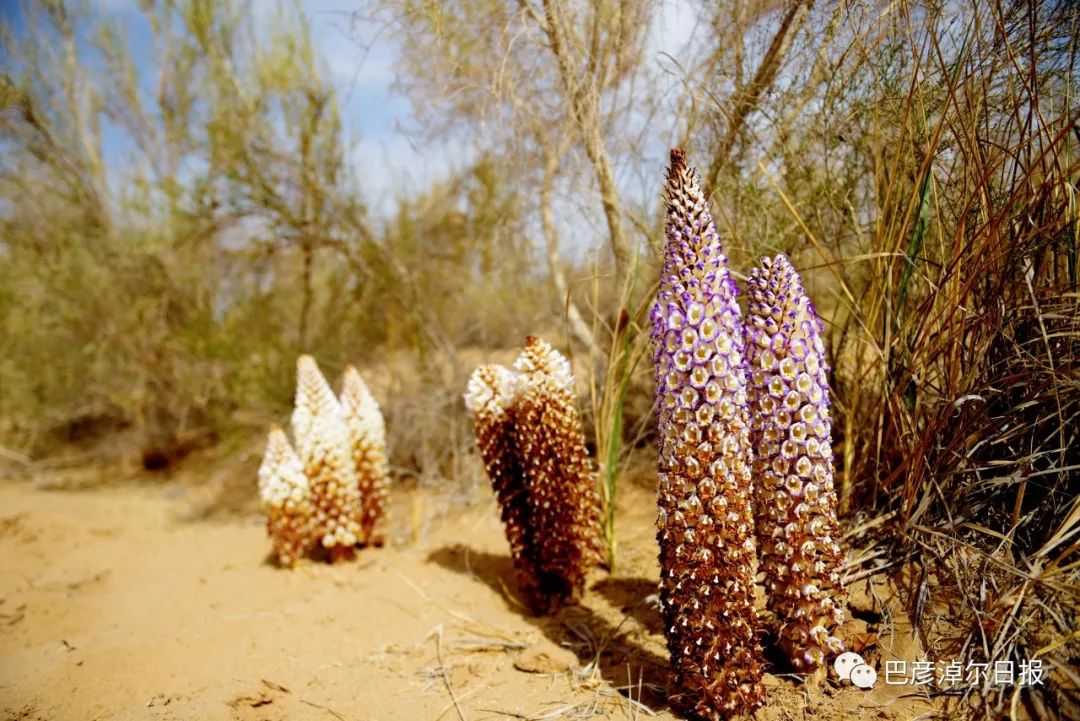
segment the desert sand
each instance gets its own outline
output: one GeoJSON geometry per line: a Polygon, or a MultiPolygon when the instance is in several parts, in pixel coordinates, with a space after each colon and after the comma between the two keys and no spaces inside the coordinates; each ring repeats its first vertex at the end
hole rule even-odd
{"type": "MultiPolygon", "coordinates": [[[[278,569],[268,559],[269,544],[257,514],[208,518],[198,512],[190,487],[179,483],[140,484],[87,491],[41,490],[25,482],[0,482],[0,717],[62,721],[170,719],[433,721],[446,720],[584,718],[676,718],[666,705],[667,659],[655,597],[656,569],[652,495],[647,488],[626,488],[620,501],[619,564],[616,573],[595,572],[583,603],[545,619],[528,616],[514,596],[514,578],[493,498],[483,497],[465,505],[439,504],[423,491],[395,491],[392,541],[384,548],[362,550],[355,562],[331,566],[310,561],[293,570],[278,569]]],[[[829,679],[814,688],[789,675],[768,675],[769,703],[758,719],[913,719],[935,711],[932,703],[905,687],[879,685],[868,692],[829,679]]],[[[915,658],[919,652],[888,581],[879,578],[860,581],[853,590],[854,616],[843,631],[851,638],[880,640],[865,654],[882,667],[884,658],[915,658]]]]}

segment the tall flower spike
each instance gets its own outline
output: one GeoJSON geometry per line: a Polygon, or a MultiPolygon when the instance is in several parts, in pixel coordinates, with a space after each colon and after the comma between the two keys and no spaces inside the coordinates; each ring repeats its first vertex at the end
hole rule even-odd
{"type": "Polygon", "coordinates": [[[263,508],[267,516],[267,527],[278,562],[283,566],[292,567],[298,559],[306,555],[312,548],[311,521],[312,509],[308,482],[301,462],[290,444],[284,431],[279,427],[273,427],[269,434],[267,446],[258,474],[260,496],[263,508]]]}
{"type": "Polygon", "coordinates": [[[501,516],[521,592],[528,599],[534,598],[540,585],[538,557],[539,545],[535,540],[534,527],[531,521],[530,498],[519,461],[513,416],[520,380],[517,374],[500,365],[486,365],[476,368],[469,380],[465,400],[466,407],[473,419],[475,435],[480,453],[501,509],[501,516]]]}
{"type": "Polygon", "coordinates": [[[361,502],[359,542],[365,545],[381,542],[381,538],[375,530],[385,514],[388,491],[389,476],[386,452],[386,437],[385,424],[380,408],[355,367],[349,364],[344,370],[340,400],[348,433],[361,502]]]}
{"type": "Polygon", "coordinates": [[[754,606],[754,526],[751,504],[751,455],[743,332],[736,288],[695,171],[687,165],[684,152],[675,148],[667,175],[666,247],[663,274],[652,314],[659,438],[658,539],[660,547],[661,597],[667,642],[679,689],[672,697],[673,703],[691,716],[712,720],[750,712],[763,704],[762,661],[754,606]]]}
{"type": "Polygon", "coordinates": [[[341,406],[312,356],[304,355],[297,360],[297,387],[294,411],[292,417],[294,439],[309,482],[315,513],[314,532],[322,545],[330,550],[332,561],[351,557],[360,534],[360,497],[341,406]]]}
{"type": "Polygon", "coordinates": [[[833,633],[843,620],[844,592],[840,582],[841,550],[838,544],[837,500],[834,488],[827,367],[821,334],[824,329],[795,269],[783,254],[766,259],[750,273],[747,342],[750,357],[754,439],[759,451],[755,464],[757,529],[769,606],[779,620],[779,643],[796,670],[809,672],[821,666],[829,656],[843,651],[843,644],[833,633]]]}
{"type": "Polygon", "coordinates": [[[516,436],[521,468],[529,494],[533,529],[539,548],[537,553],[539,586],[532,604],[537,612],[548,612],[579,597],[584,588],[586,573],[600,561],[600,503],[585,443],[581,420],[574,400],[574,381],[569,361],[543,340],[530,335],[523,352],[514,364],[521,377],[522,388],[514,411],[516,436]]]}

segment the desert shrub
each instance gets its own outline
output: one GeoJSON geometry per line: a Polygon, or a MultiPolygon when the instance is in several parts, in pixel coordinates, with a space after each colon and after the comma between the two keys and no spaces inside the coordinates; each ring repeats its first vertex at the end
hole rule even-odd
{"type": "MultiPolygon", "coordinates": [[[[19,32],[4,28],[0,102],[0,334],[5,340],[0,365],[0,445],[37,457],[128,428],[132,436],[123,451],[163,465],[195,447],[288,414],[295,356],[310,351],[335,372],[350,361],[376,368],[392,352],[401,374],[419,379],[410,391],[427,400],[425,418],[456,414],[464,427],[464,410],[432,399],[459,398],[464,368],[449,381],[442,371],[461,345],[509,343],[536,326],[531,320],[551,309],[533,271],[518,199],[491,158],[484,158],[402,202],[383,223],[373,222],[360,199],[363,180],[352,175],[334,89],[321,71],[302,12],[286,2],[258,21],[241,2],[147,3],[131,26],[114,24],[78,4],[25,4],[19,32]],[[138,67],[129,45],[131,32],[148,33],[156,40],[149,68],[138,67]],[[154,73],[160,84],[152,95],[141,85],[154,73]]],[[[401,442],[402,456],[391,460],[405,473],[436,467],[448,448],[415,455],[401,442]]]]}

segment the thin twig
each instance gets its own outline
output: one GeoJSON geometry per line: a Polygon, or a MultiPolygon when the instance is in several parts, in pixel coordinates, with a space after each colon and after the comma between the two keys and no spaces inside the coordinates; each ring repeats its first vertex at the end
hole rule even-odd
{"type": "Polygon", "coordinates": [[[305,699],[300,699],[301,702],[312,707],[326,711],[341,721],[346,721],[345,717],[331,708],[309,701],[305,699]]]}
{"type": "Polygon", "coordinates": [[[458,715],[460,721],[469,721],[463,710],[454,691],[450,676],[443,660],[442,649],[442,643],[443,627],[441,623],[429,633],[429,637],[434,636],[436,644],[437,659],[439,664],[439,671],[458,715]]]}

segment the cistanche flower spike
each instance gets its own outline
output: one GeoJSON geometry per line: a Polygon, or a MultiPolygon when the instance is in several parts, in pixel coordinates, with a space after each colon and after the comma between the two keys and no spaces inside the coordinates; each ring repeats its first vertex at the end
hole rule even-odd
{"type": "Polygon", "coordinates": [[[600,501],[585,442],[581,418],[575,404],[574,381],[569,360],[537,336],[528,336],[524,350],[513,366],[522,380],[515,411],[515,424],[520,464],[529,492],[532,522],[539,546],[540,597],[533,606],[540,612],[550,611],[579,597],[583,593],[587,571],[600,562],[600,501]]]}
{"type": "Polygon", "coordinates": [[[749,281],[749,321],[746,331],[751,370],[753,409],[753,437],[759,453],[755,462],[757,530],[768,605],[777,618],[779,644],[796,670],[808,673],[822,666],[827,658],[845,650],[834,629],[843,622],[845,595],[840,580],[843,557],[838,543],[837,498],[834,490],[828,374],[822,337],[823,325],[805,292],[800,277],[786,256],[778,255],[753,269],[749,281]]]}
{"type": "Polygon", "coordinates": [[[372,395],[358,370],[353,365],[347,365],[343,374],[340,401],[348,435],[360,497],[360,521],[359,542],[363,545],[379,544],[383,541],[379,527],[385,517],[389,488],[389,467],[386,452],[386,435],[385,422],[378,403],[372,395]]]}
{"type": "Polygon", "coordinates": [[[537,554],[539,550],[531,522],[530,498],[517,453],[513,408],[518,393],[519,379],[516,373],[500,365],[483,365],[475,369],[469,380],[465,397],[466,407],[473,420],[475,436],[482,460],[496,495],[520,590],[526,598],[534,597],[540,584],[537,554]]]}
{"type": "Polygon", "coordinates": [[[658,536],[660,551],[662,612],[671,660],[679,688],[672,697],[673,704],[693,717],[712,720],[750,713],[764,703],[763,662],[754,607],[755,548],[751,472],[750,420],[741,314],[736,301],[737,290],[695,171],[688,166],[683,150],[674,149],[666,181],[666,248],[662,279],[651,316],[657,390],[659,443],[658,536]]]}
{"type": "Polygon", "coordinates": [[[464,401],[472,417],[481,455],[497,496],[521,592],[534,613],[548,613],[581,595],[588,570],[599,561],[599,499],[586,449],[580,416],[574,404],[574,381],[568,360],[539,338],[529,336],[526,347],[512,369],[494,365],[478,366],[470,379],[464,401]]]}
{"type": "Polygon", "coordinates": [[[297,360],[297,387],[292,422],[294,439],[309,482],[315,514],[314,530],[322,546],[329,549],[333,561],[352,558],[360,533],[360,496],[341,405],[312,357],[305,354],[297,360]]]}
{"type": "Polygon", "coordinates": [[[261,504],[267,517],[267,528],[279,565],[291,567],[311,550],[314,542],[311,525],[313,512],[308,482],[301,461],[290,444],[284,430],[276,426],[271,429],[263,459],[258,471],[258,480],[261,504]]]}

